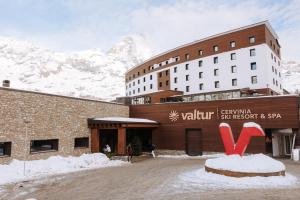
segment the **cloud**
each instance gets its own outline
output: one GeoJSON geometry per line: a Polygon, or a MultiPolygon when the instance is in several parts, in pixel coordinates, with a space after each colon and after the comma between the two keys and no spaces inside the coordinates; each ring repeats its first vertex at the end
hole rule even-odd
{"type": "Polygon", "coordinates": [[[175,3],[161,6],[154,6],[143,9],[135,10],[132,14],[132,27],[134,32],[140,32],[144,34],[152,45],[152,49],[157,53],[173,48],[177,46],[215,34],[250,24],[265,20],[269,20],[271,24],[279,35],[282,46],[283,59],[300,60],[299,48],[300,44],[300,40],[298,39],[300,28],[300,1],[257,1],[206,1],[176,1],[175,3]]]}

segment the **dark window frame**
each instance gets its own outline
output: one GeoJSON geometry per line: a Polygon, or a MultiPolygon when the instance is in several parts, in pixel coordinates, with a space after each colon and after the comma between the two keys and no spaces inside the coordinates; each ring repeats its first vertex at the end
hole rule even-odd
{"type": "Polygon", "coordinates": [[[74,147],[75,149],[80,148],[89,148],[89,137],[77,137],[79,138],[74,138],[74,147]]]}
{"type": "Polygon", "coordinates": [[[30,143],[30,154],[32,154],[46,152],[58,151],[59,147],[59,139],[42,139],[40,140],[31,140],[30,143]]]}

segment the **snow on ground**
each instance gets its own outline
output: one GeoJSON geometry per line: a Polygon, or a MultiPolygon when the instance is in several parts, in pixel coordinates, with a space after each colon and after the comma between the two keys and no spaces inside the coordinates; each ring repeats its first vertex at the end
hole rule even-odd
{"type": "MultiPolygon", "coordinates": [[[[116,160],[109,160],[104,154],[98,153],[92,154],[84,154],[79,157],[75,157],[69,156],[70,157],[52,156],[45,160],[26,161],[26,172],[24,177],[23,169],[24,161],[14,160],[9,164],[7,165],[0,165],[0,185],[10,183],[23,181],[35,179],[49,176],[59,174],[77,171],[91,169],[107,167],[118,166],[126,164],[127,162],[116,160]]],[[[1,187],[0,190],[1,193],[1,187]]]]}
{"type": "Polygon", "coordinates": [[[254,188],[252,189],[272,188],[285,187],[289,186],[290,187],[295,186],[299,183],[298,179],[294,176],[287,173],[286,176],[259,177],[245,177],[241,178],[229,177],[221,175],[206,172],[204,168],[199,169],[184,173],[179,175],[177,181],[172,186],[181,190],[195,190],[199,191],[203,190],[226,189],[249,189],[254,188]]]}
{"type": "Polygon", "coordinates": [[[262,173],[273,172],[277,172],[285,170],[285,166],[283,163],[263,154],[254,154],[252,155],[245,156],[235,155],[231,155],[213,159],[210,159],[206,160],[205,165],[206,166],[211,168],[218,169],[226,170],[238,172],[255,172],[262,173]]]}
{"type": "Polygon", "coordinates": [[[212,158],[216,158],[221,157],[226,155],[222,153],[217,153],[219,154],[210,154],[199,156],[190,156],[186,154],[178,155],[158,155],[157,157],[163,158],[178,159],[203,159],[212,158]]]}

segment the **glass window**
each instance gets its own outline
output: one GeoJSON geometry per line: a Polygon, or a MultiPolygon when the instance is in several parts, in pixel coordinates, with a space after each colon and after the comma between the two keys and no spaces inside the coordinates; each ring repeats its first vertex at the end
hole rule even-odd
{"type": "Polygon", "coordinates": [[[179,89],[175,88],[173,89],[176,91],[179,89]]]}
{"type": "Polygon", "coordinates": [[[186,75],[186,81],[190,80],[189,79],[189,75],[186,75]]]}
{"type": "Polygon", "coordinates": [[[237,79],[232,79],[232,86],[237,86],[237,79]]]}
{"type": "Polygon", "coordinates": [[[162,82],[160,82],[159,85],[159,87],[162,87],[162,82]]]}
{"type": "Polygon", "coordinates": [[[166,76],[168,76],[168,72],[170,71],[166,70],[165,72],[166,76]]]}
{"type": "Polygon", "coordinates": [[[79,138],[75,138],[74,141],[74,148],[88,148],[89,146],[89,138],[87,137],[83,137],[79,138]]]}
{"type": "Polygon", "coordinates": [[[30,153],[46,151],[58,151],[58,146],[59,140],[57,139],[49,139],[47,140],[31,140],[30,147],[30,153]]]}
{"type": "Polygon", "coordinates": [[[255,43],[255,38],[256,37],[252,36],[250,37],[249,38],[249,43],[251,44],[255,43]]]}
{"type": "Polygon", "coordinates": [[[198,63],[199,67],[202,67],[203,63],[203,61],[201,59],[198,63]]]}
{"type": "Polygon", "coordinates": [[[162,72],[159,72],[159,77],[162,77],[162,72]]]}
{"type": "Polygon", "coordinates": [[[143,80],[143,82],[146,82],[146,77],[144,77],[143,80]]]}
{"type": "Polygon", "coordinates": [[[143,90],[146,91],[146,86],[145,87],[144,85],[143,90]]]}
{"type": "Polygon", "coordinates": [[[256,84],[257,82],[257,76],[251,76],[251,82],[252,84],[256,84]]]}
{"type": "Polygon", "coordinates": [[[200,83],[199,86],[199,90],[203,90],[203,83],[200,83]]]}
{"type": "Polygon", "coordinates": [[[250,55],[251,57],[256,55],[255,49],[250,49],[250,55]]]}
{"type": "Polygon", "coordinates": [[[218,63],[218,57],[214,57],[213,60],[215,65],[216,64],[218,63]]]}
{"type": "Polygon", "coordinates": [[[189,92],[189,86],[186,86],[186,92],[189,92]]]}
{"type": "Polygon", "coordinates": [[[236,53],[231,53],[231,60],[236,60],[236,53]]]}
{"type": "Polygon", "coordinates": [[[140,80],[138,78],[138,84],[140,84],[140,80]]]}
{"type": "Polygon", "coordinates": [[[140,93],[140,88],[138,88],[138,93],[140,93]]]}
{"type": "Polygon", "coordinates": [[[152,80],[152,75],[150,75],[150,80],[152,80]]]}
{"type": "Polygon", "coordinates": [[[214,69],[214,76],[218,76],[219,74],[219,69],[214,69]]]}
{"type": "Polygon", "coordinates": [[[174,73],[177,73],[177,67],[174,67],[174,73]]]}
{"type": "Polygon", "coordinates": [[[251,70],[256,70],[257,69],[256,62],[252,62],[251,65],[251,70]]]}
{"type": "Polygon", "coordinates": [[[203,54],[203,50],[199,50],[198,53],[201,57],[203,54]]]}
{"type": "Polygon", "coordinates": [[[199,72],[199,78],[203,78],[203,72],[199,72]]]}
{"type": "Polygon", "coordinates": [[[235,66],[231,66],[231,73],[236,73],[237,71],[237,67],[235,66]]]}
{"type": "Polygon", "coordinates": [[[0,142],[0,156],[11,156],[11,142],[0,142]]]}
{"type": "Polygon", "coordinates": [[[153,87],[152,83],[151,85],[150,83],[150,89],[154,88],[153,87]]]}
{"type": "Polygon", "coordinates": [[[273,85],[275,85],[275,79],[273,77],[273,85]]]}
{"type": "Polygon", "coordinates": [[[236,44],[235,41],[231,41],[230,43],[230,47],[233,48],[237,45],[236,44]]]}
{"type": "Polygon", "coordinates": [[[185,67],[186,70],[188,70],[189,66],[189,64],[186,64],[185,67]]]}
{"type": "Polygon", "coordinates": [[[174,78],[174,83],[177,83],[177,77],[174,78]]]}
{"type": "Polygon", "coordinates": [[[189,54],[185,54],[185,59],[188,60],[189,58],[189,54]]]}
{"type": "Polygon", "coordinates": [[[219,81],[215,81],[214,86],[215,84],[215,88],[219,88],[220,86],[220,85],[219,81]]]}
{"type": "Polygon", "coordinates": [[[217,45],[213,46],[214,53],[215,51],[216,53],[219,49],[217,45]]]}

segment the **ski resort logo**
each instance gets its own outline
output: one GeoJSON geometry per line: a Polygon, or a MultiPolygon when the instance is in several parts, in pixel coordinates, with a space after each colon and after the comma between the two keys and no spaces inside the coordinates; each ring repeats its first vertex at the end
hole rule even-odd
{"type": "Polygon", "coordinates": [[[179,119],[179,115],[177,111],[173,110],[169,113],[169,119],[173,122],[177,121],[179,119]]]}
{"type": "Polygon", "coordinates": [[[203,112],[196,109],[195,108],[192,112],[180,113],[174,110],[171,110],[169,114],[169,118],[172,122],[176,122],[180,118],[185,121],[186,120],[211,120],[213,116],[216,113],[212,112],[203,112]]]}

